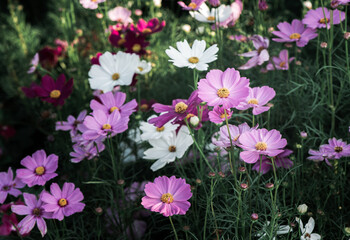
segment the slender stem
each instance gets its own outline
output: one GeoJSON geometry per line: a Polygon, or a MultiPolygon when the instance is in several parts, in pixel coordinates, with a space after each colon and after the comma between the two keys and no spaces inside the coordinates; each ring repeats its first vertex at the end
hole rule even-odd
{"type": "Polygon", "coordinates": [[[210,202],[212,213],[214,220],[215,227],[215,231],[217,239],[218,240],[219,240],[218,227],[216,220],[216,218],[213,205],[213,200],[214,188],[216,183],[216,179],[214,185],[213,183],[213,179],[211,179],[211,193],[210,202]]]}
{"type": "Polygon", "coordinates": [[[176,230],[172,221],[171,215],[170,217],[169,215],[169,219],[174,233],[175,237],[176,240],[178,240],[178,238],[176,230]]]}
{"type": "Polygon", "coordinates": [[[252,230],[254,222],[252,221],[251,225],[250,226],[249,236],[249,240],[251,240],[252,232],[252,230]]]}
{"type": "Polygon", "coordinates": [[[197,89],[198,77],[198,73],[194,67],[193,72],[193,74],[194,88],[197,89]]]}

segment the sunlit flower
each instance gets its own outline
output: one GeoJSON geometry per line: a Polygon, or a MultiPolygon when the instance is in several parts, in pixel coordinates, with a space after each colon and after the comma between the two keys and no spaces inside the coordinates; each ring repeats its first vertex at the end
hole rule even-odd
{"type": "Polygon", "coordinates": [[[222,5],[217,8],[215,8],[209,9],[207,5],[204,2],[197,11],[191,11],[190,14],[193,17],[197,20],[201,22],[213,23],[218,22],[222,22],[229,18],[231,14],[231,8],[230,6],[222,5]]]}
{"type": "Polygon", "coordinates": [[[96,9],[98,8],[98,4],[107,1],[105,0],[80,0],[80,5],[81,3],[83,7],[89,9],[96,9]]]}
{"type": "MultiPolygon", "coordinates": [[[[226,27],[233,27],[239,18],[243,10],[243,4],[241,0],[236,0],[230,5],[231,11],[231,15],[224,21],[219,20],[221,21],[217,23],[215,23],[219,26],[226,27]]],[[[215,30],[215,24],[213,25],[212,26],[212,30],[215,30]]]]}
{"type": "MultiPolygon", "coordinates": [[[[141,138],[144,141],[152,139],[154,139],[165,138],[163,139],[170,138],[173,134],[173,132],[177,129],[179,125],[177,124],[172,124],[169,122],[165,124],[161,127],[160,128],[155,126],[154,125],[147,122],[141,122],[140,125],[140,130],[142,131],[141,138]]],[[[152,116],[148,118],[148,121],[153,118],[157,117],[157,115],[152,115],[152,116]]]]}
{"type": "Polygon", "coordinates": [[[136,73],[139,74],[144,75],[151,71],[152,68],[151,63],[144,60],[140,61],[136,69],[136,73]]]}
{"type": "MultiPolygon", "coordinates": [[[[288,169],[292,167],[293,166],[293,162],[289,159],[289,155],[293,153],[293,151],[287,149],[283,152],[274,157],[274,162],[276,170],[278,168],[284,167],[282,168],[288,169]]],[[[266,157],[267,156],[263,156],[262,159],[261,164],[260,161],[257,161],[252,168],[254,170],[263,174],[265,174],[271,170],[273,169],[272,163],[271,159],[266,157]],[[261,172],[260,169],[260,163],[261,165],[261,172]]]]}
{"type": "Polygon", "coordinates": [[[118,6],[108,11],[108,16],[111,21],[115,21],[124,24],[122,25],[127,25],[134,21],[130,18],[131,14],[131,11],[123,7],[118,6]]]}
{"type": "Polygon", "coordinates": [[[190,10],[195,11],[199,9],[201,5],[206,1],[204,0],[191,0],[191,2],[187,5],[182,1],[178,1],[177,3],[181,6],[183,10],[190,10]]]}
{"type": "Polygon", "coordinates": [[[303,223],[300,218],[296,218],[296,221],[299,223],[301,235],[300,240],[320,240],[321,238],[321,236],[320,235],[316,233],[312,233],[314,229],[315,225],[315,222],[313,218],[311,216],[308,222],[305,226],[305,228],[304,229],[303,223]]]}
{"type": "Polygon", "coordinates": [[[269,54],[267,50],[267,49],[269,45],[269,39],[261,36],[259,35],[253,35],[250,39],[253,43],[254,46],[256,50],[241,54],[238,55],[240,56],[247,57],[251,57],[251,59],[249,59],[247,63],[238,68],[244,70],[249,69],[253,67],[262,65],[264,62],[269,60],[269,54]]]}
{"type": "Polygon", "coordinates": [[[232,115],[232,113],[230,109],[226,109],[225,108],[219,106],[215,106],[212,111],[209,112],[209,118],[211,122],[218,124],[224,122],[226,119],[230,119],[232,115]],[[225,109],[226,111],[226,113],[225,114],[225,109]]]}
{"type": "Polygon", "coordinates": [[[136,26],[132,24],[131,23],[130,30],[141,35],[147,36],[148,35],[153,34],[160,31],[165,27],[166,23],[164,20],[160,22],[157,18],[153,18],[148,21],[145,21],[143,18],[139,19],[136,26]]]}
{"type": "Polygon", "coordinates": [[[217,146],[226,148],[231,147],[231,142],[232,140],[232,145],[235,146],[240,143],[239,142],[239,138],[243,133],[247,131],[251,131],[252,129],[256,129],[256,127],[252,128],[245,122],[246,123],[241,124],[237,126],[229,124],[229,133],[226,125],[221,127],[220,126],[220,131],[213,135],[217,136],[212,138],[213,142],[213,144],[217,146]],[[231,135],[231,139],[230,141],[230,137],[231,135]]]}
{"type": "MultiPolygon", "coordinates": [[[[302,21],[302,23],[313,29],[320,28],[326,28],[326,26],[329,30],[331,26],[331,11],[326,8],[320,7],[318,8],[309,10],[302,21]]],[[[340,24],[345,18],[345,13],[340,11],[336,9],[337,10],[333,10],[333,22],[332,20],[333,25],[340,24]]]]}

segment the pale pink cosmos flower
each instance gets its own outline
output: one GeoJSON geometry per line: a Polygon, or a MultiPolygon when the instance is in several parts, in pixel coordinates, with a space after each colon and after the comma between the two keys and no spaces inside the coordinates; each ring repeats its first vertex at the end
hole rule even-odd
{"type": "Polygon", "coordinates": [[[259,35],[253,35],[250,39],[253,43],[254,46],[256,50],[241,54],[238,55],[240,56],[247,57],[251,57],[251,59],[249,59],[247,63],[238,68],[239,69],[244,70],[249,69],[253,67],[262,65],[264,62],[269,60],[269,54],[267,50],[269,46],[269,39],[261,36],[259,35]]]}
{"type": "Polygon", "coordinates": [[[52,213],[47,212],[42,208],[43,203],[40,198],[38,200],[34,194],[23,193],[23,197],[24,199],[25,205],[12,205],[11,210],[18,215],[28,215],[23,219],[21,221],[17,226],[21,235],[29,233],[33,228],[36,223],[43,238],[47,231],[47,226],[44,218],[49,219],[52,217],[52,213]]]}
{"type": "Polygon", "coordinates": [[[23,188],[25,185],[20,179],[16,177],[17,178],[13,179],[13,172],[10,166],[7,173],[5,172],[0,172],[0,204],[3,204],[5,201],[8,195],[9,194],[15,197],[18,197],[21,193],[21,191],[17,189],[23,188]]]}
{"type": "MultiPolygon", "coordinates": [[[[224,21],[218,23],[218,26],[224,27],[225,28],[234,26],[237,21],[239,18],[243,10],[243,4],[241,0],[236,0],[230,5],[231,9],[231,15],[224,21]]],[[[212,25],[212,30],[215,30],[215,24],[212,25]]]]}
{"type": "Polygon", "coordinates": [[[182,1],[178,1],[177,3],[181,6],[183,10],[188,10],[195,11],[199,9],[201,5],[201,4],[205,2],[205,0],[191,0],[191,2],[187,5],[182,1]]]}
{"type": "Polygon", "coordinates": [[[70,136],[72,137],[76,135],[79,127],[83,122],[87,114],[87,112],[88,111],[84,110],[80,112],[77,118],[71,115],[68,116],[67,121],[60,121],[56,122],[56,131],[59,130],[66,131],[70,131],[70,136]]]}
{"type": "MultiPolygon", "coordinates": [[[[274,159],[275,168],[283,168],[288,169],[293,166],[294,162],[290,160],[289,155],[293,153],[293,151],[287,149],[283,152],[277,155],[274,159]]],[[[260,170],[260,161],[257,161],[252,168],[253,170],[258,171],[256,172],[262,172],[262,174],[266,174],[268,172],[273,169],[273,167],[271,159],[264,156],[262,157],[261,167],[261,171],[260,170]]]]}
{"type": "Polygon", "coordinates": [[[232,115],[232,111],[230,109],[224,109],[224,108],[219,106],[215,106],[212,111],[210,111],[208,115],[209,115],[209,120],[214,123],[218,124],[223,122],[227,119],[225,118],[230,119],[232,115]],[[225,110],[226,110],[226,114],[225,115],[225,110]]]}
{"type": "Polygon", "coordinates": [[[212,139],[212,140],[213,144],[217,146],[226,148],[231,147],[231,142],[232,140],[232,146],[236,146],[240,143],[239,140],[240,136],[244,133],[248,131],[250,131],[257,128],[257,126],[252,128],[245,122],[246,123],[241,124],[237,126],[229,124],[229,133],[226,125],[221,127],[220,126],[220,131],[215,134],[219,137],[213,138],[212,139]],[[230,134],[231,136],[231,141],[230,140],[230,134]]]}
{"type": "Polygon", "coordinates": [[[59,175],[55,173],[58,167],[58,156],[54,154],[47,156],[44,150],[37,150],[32,156],[28,156],[21,160],[21,164],[26,168],[21,169],[17,169],[17,177],[21,179],[23,183],[26,183],[30,187],[35,185],[39,185],[43,186],[46,182],[55,177],[59,175]]]}
{"type": "Polygon", "coordinates": [[[96,9],[98,8],[98,4],[107,1],[105,0],[80,0],[80,5],[81,3],[83,7],[89,9],[96,9]]]}
{"type": "Polygon", "coordinates": [[[173,176],[169,178],[165,176],[157,177],[154,182],[150,182],[145,185],[145,190],[146,196],[143,197],[141,203],[145,208],[150,210],[154,212],[158,212],[167,217],[174,215],[185,215],[191,205],[188,201],[192,196],[190,185],[186,183],[185,179],[177,178],[173,176]]]}
{"type": "Polygon", "coordinates": [[[240,76],[240,72],[232,68],[228,68],[223,72],[220,70],[215,69],[208,72],[205,79],[201,79],[198,84],[198,95],[201,100],[207,102],[207,106],[217,106],[222,105],[224,109],[235,107],[248,96],[249,92],[249,79],[240,76]]]}
{"type": "Polygon", "coordinates": [[[270,157],[274,157],[283,152],[283,148],[287,145],[286,139],[282,138],[280,132],[274,129],[270,131],[266,129],[258,129],[254,130],[248,131],[242,134],[239,139],[240,143],[239,145],[244,151],[240,152],[240,156],[246,163],[254,163],[258,161],[260,155],[266,155],[270,157]]]}
{"type": "Polygon", "coordinates": [[[258,115],[269,110],[271,108],[267,106],[265,106],[270,100],[274,98],[276,94],[273,88],[271,88],[267,86],[265,86],[261,87],[249,88],[249,96],[236,107],[237,109],[242,110],[246,110],[253,107],[253,111],[252,111],[254,115],[258,115]]]}
{"type": "Polygon", "coordinates": [[[69,216],[77,212],[82,212],[86,204],[80,202],[85,198],[79,188],[75,188],[75,184],[66,182],[63,186],[62,191],[57,183],[52,183],[50,187],[51,194],[47,192],[43,192],[40,199],[44,202],[43,207],[45,211],[53,213],[51,217],[60,221],[65,217],[69,216]]]}
{"type": "MultiPolygon", "coordinates": [[[[302,23],[313,29],[320,28],[326,28],[330,29],[331,25],[331,11],[326,8],[320,7],[318,8],[309,10],[302,21],[302,23]]],[[[333,25],[340,24],[345,18],[345,13],[341,11],[337,10],[333,10],[333,22],[332,20],[333,25]]]]}
{"type": "Polygon", "coordinates": [[[73,145],[73,149],[74,151],[70,153],[71,158],[71,162],[75,163],[79,163],[80,162],[84,159],[86,158],[86,159],[90,160],[99,155],[100,152],[104,151],[105,147],[105,146],[102,142],[98,141],[97,142],[93,141],[90,141],[86,144],[75,144],[73,145]]]}
{"type": "Polygon", "coordinates": [[[293,57],[289,58],[288,52],[289,51],[284,49],[279,53],[279,57],[272,57],[272,64],[271,62],[267,64],[266,69],[270,71],[273,70],[277,69],[278,70],[287,70],[289,69],[289,65],[295,58],[293,57]]]}
{"type": "Polygon", "coordinates": [[[119,7],[117,7],[113,9],[108,11],[108,16],[111,21],[116,21],[122,23],[124,26],[130,24],[128,23],[132,23],[133,21],[130,17],[132,13],[131,12],[131,11],[123,7],[117,6],[119,7]]]}

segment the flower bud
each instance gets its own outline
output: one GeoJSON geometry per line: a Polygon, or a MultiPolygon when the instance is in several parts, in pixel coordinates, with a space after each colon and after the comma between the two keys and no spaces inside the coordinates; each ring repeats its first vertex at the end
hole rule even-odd
{"type": "Polygon", "coordinates": [[[260,0],[258,6],[260,11],[264,11],[268,10],[268,5],[266,1],[264,0],[260,0]]]}
{"type": "Polygon", "coordinates": [[[246,172],[246,168],[244,167],[239,167],[238,170],[240,173],[245,173],[246,172]]]}
{"type": "Polygon", "coordinates": [[[213,172],[209,172],[208,176],[211,177],[215,177],[216,174],[213,172]]]}
{"type": "Polygon", "coordinates": [[[240,186],[242,190],[247,190],[248,186],[249,185],[245,183],[241,183],[240,186]]]}
{"type": "Polygon", "coordinates": [[[300,136],[302,139],[306,139],[308,135],[307,134],[305,131],[301,131],[303,132],[300,132],[300,136]]]}
{"type": "Polygon", "coordinates": [[[189,33],[191,30],[191,26],[189,24],[185,24],[182,26],[182,30],[187,33],[189,33]]]}
{"type": "Polygon", "coordinates": [[[321,42],[320,45],[321,48],[327,48],[328,45],[327,42],[321,42]]]}
{"type": "Polygon", "coordinates": [[[95,212],[98,214],[102,214],[103,210],[101,207],[97,207],[96,209],[95,207],[95,212]]]}
{"type": "Polygon", "coordinates": [[[345,34],[344,32],[344,39],[349,40],[350,36],[350,32],[346,32],[345,34]]]}
{"type": "Polygon", "coordinates": [[[307,212],[308,208],[309,207],[305,204],[301,204],[303,205],[299,205],[297,208],[298,212],[301,214],[305,214],[307,212]]]}
{"type": "Polygon", "coordinates": [[[274,184],[272,183],[266,183],[265,186],[267,189],[273,189],[274,188],[274,184]]]}
{"type": "Polygon", "coordinates": [[[224,173],[220,171],[220,172],[217,173],[223,178],[225,178],[225,174],[224,173]]]}
{"type": "Polygon", "coordinates": [[[201,184],[203,182],[201,180],[197,178],[195,181],[197,184],[201,184]]]}
{"type": "Polygon", "coordinates": [[[122,185],[126,182],[122,179],[119,179],[117,182],[118,185],[122,185]]]}
{"type": "Polygon", "coordinates": [[[257,213],[253,213],[252,215],[251,213],[251,220],[253,221],[257,221],[259,217],[257,213]]]}
{"type": "Polygon", "coordinates": [[[345,227],[344,230],[345,234],[348,236],[350,236],[350,227],[345,227]]]}
{"type": "Polygon", "coordinates": [[[194,116],[190,118],[190,122],[191,126],[196,127],[197,127],[200,121],[198,117],[196,116],[194,116]]]}
{"type": "Polygon", "coordinates": [[[312,5],[311,1],[304,1],[303,4],[307,9],[311,10],[312,9],[312,5]]]}

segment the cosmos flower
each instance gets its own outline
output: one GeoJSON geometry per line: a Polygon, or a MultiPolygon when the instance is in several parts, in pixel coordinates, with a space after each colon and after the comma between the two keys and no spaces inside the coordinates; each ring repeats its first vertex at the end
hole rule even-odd
{"type": "Polygon", "coordinates": [[[112,91],[115,86],[120,85],[130,85],[136,70],[136,66],[137,66],[139,62],[139,58],[136,54],[132,54],[126,53],[119,51],[116,55],[112,55],[110,52],[106,52],[99,57],[100,65],[93,64],[89,72],[89,82],[92,89],[97,89],[106,92],[112,91]]]}
{"type": "Polygon", "coordinates": [[[141,182],[134,182],[128,187],[124,189],[125,197],[130,201],[131,201],[135,202],[138,198],[144,194],[144,190],[145,186],[148,182],[149,181],[145,181],[141,182]]]}
{"type": "MultiPolygon", "coordinates": [[[[276,235],[280,235],[287,234],[293,230],[290,226],[286,225],[281,225],[277,227],[276,235]]],[[[255,235],[258,237],[261,237],[257,240],[262,240],[266,239],[266,232],[270,224],[270,221],[267,221],[263,226],[264,231],[259,232],[255,235]]],[[[275,240],[276,238],[277,237],[273,237],[272,240],[275,240]]]]}
{"type": "Polygon", "coordinates": [[[97,156],[105,149],[105,145],[100,141],[94,142],[96,141],[89,141],[88,144],[80,144],[78,143],[73,145],[73,149],[74,151],[70,153],[71,158],[72,157],[70,161],[74,163],[78,163],[82,161],[82,160],[86,158],[86,159],[90,160],[97,156]]]}
{"type": "Polygon", "coordinates": [[[348,143],[342,141],[342,139],[337,140],[336,138],[331,138],[333,139],[329,139],[328,144],[324,145],[322,145],[322,148],[325,148],[323,149],[329,153],[327,154],[333,156],[334,159],[339,159],[343,157],[347,157],[350,156],[350,144],[346,144],[348,143]]]}
{"type": "Polygon", "coordinates": [[[205,0],[191,0],[191,2],[187,5],[182,1],[178,1],[177,3],[181,6],[183,10],[190,10],[195,11],[199,9],[203,2],[204,4],[205,0]]]}
{"type": "Polygon", "coordinates": [[[125,37],[125,42],[123,46],[126,48],[126,52],[129,53],[134,53],[138,55],[144,55],[146,54],[146,50],[145,48],[150,44],[146,39],[144,35],[140,35],[135,32],[131,31],[128,31],[125,37]]]}
{"type": "MultiPolygon", "coordinates": [[[[243,10],[243,4],[241,0],[236,0],[230,5],[231,11],[231,15],[225,21],[221,21],[215,24],[218,26],[220,26],[225,27],[225,28],[234,26],[237,21],[239,18],[243,10]]],[[[212,26],[212,30],[215,30],[216,27],[214,23],[212,26]]]]}
{"type": "Polygon", "coordinates": [[[34,72],[39,64],[39,55],[40,54],[36,53],[31,61],[31,66],[29,70],[26,72],[29,74],[35,73],[34,72]]]}
{"type": "MultiPolygon", "coordinates": [[[[330,26],[331,20],[331,11],[326,8],[320,7],[316,9],[312,9],[307,12],[302,21],[302,23],[313,29],[320,28],[326,28],[330,29],[331,25],[330,26]]],[[[345,13],[338,10],[333,10],[333,25],[336,25],[341,23],[345,18],[345,13]]]]}
{"type": "Polygon", "coordinates": [[[249,96],[236,107],[237,109],[242,110],[246,110],[253,107],[253,111],[252,111],[254,115],[258,115],[269,110],[270,108],[269,106],[265,106],[270,100],[274,98],[276,94],[273,88],[271,88],[267,86],[265,86],[261,87],[249,88],[249,96]]]}
{"type": "MultiPolygon", "coordinates": [[[[147,122],[141,122],[140,125],[140,130],[142,131],[141,138],[144,141],[152,139],[157,139],[161,138],[165,139],[170,138],[173,134],[173,132],[177,129],[179,125],[177,124],[172,124],[169,122],[165,124],[161,127],[159,128],[147,122]]],[[[148,121],[153,118],[157,117],[157,115],[151,115],[153,116],[149,117],[147,121],[148,121]]]]}
{"type": "Polygon", "coordinates": [[[187,150],[193,143],[192,137],[191,137],[188,129],[186,126],[182,126],[178,132],[178,134],[174,130],[171,137],[164,139],[165,138],[154,139],[150,139],[149,142],[152,147],[144,152],[144,159],[149,159],[153,160],[156,159],[157,161],[151,165],[151,171],[156,171],[162,168],[167,164],[171,162],[175,161],[176,158],[180,158],[184,155],[187,150]]]}
{"type": "Polygon", "coordinates": [[[173,62],[174,65],[181,68],[183,67],[187,67],[192,69],[196,69],[200,71],[204,71],[208,69],[208,63],[215,61],[217,57],[218,48],[216,44],[213,45],[206,50],[205,51],[206,46],[206,42],[203,40],[195,40],[191,48],[186,39],[182,42],[177,42],[176,44],[178,50],[170,46],[170,48],[165,51],[170,58],[169,62],[173,62]]]}
{"type": "Polygon", "coordinates": [[[27,184],[30,188],[35,185],[39,185],[43,186],[46,182],[55,177],[59,175],[55,173],[58,167],[58,156],[54,154],[47,156],[44,150],[37,150],[32,156],[28,156],[21,160],[21,164],[26,168],[18,169],[16,173],[18,178],[20,178],[22,182],[27,184]]]}
{"type": "Polygon", "coordinates": [[[231,147],[231,143],[232,140],[232,145],[235,146],[239,144],[239,137],[245,132],[253,130],[251,129],[256,129],[256,127],[252,128],[245,122],[246,123],[241,124],[237,126],[229,124],[229,128],[230,134],[228,133],[227,125],[220,127],[220,131],[215,134],[214,133],[215,137],[212,138],[214,146],[215,145],[221,147],[227,148],[231,147]],[[231,134],[231,141],[230,140],[230,136],[231,134]]]}
{"type": "Polygon", "coordinates": [[[197,11],[190,11],[190,15],[197,20],[201,22],[213,23],[218,22],[222,22],[229,18],[231,14],[231,6],[221,5],[217,8],[215,8],[209,9],[208,7],[204,2],[197,11]]]}
{"type": "Polygon", "coordinates": [[[68,116],[67,121],[57,121],[55,130],[58,131],[58,130],[65,131],[70,131],[70,135],[74,137],[77,133],[80,124],[81,126],[83,122],[88,111],[84,110],[80,112],[77,118],[71,115],[68,116]]]}
{"type": "Polygon", "coordinates": [[[73,78],[72,78],[67,82],[66,83],[66,78],[64,74],[60,74],[58,77],[56,83],[54,80],[51,76],[47,75],[43,76],[41,80],[41,86],[37,86],[34,90],[37,96],[43,101],[45,101],[51,103],[55,106],[62,105],[60,106],[64,105],[65,99],[67,99],[72,92],[73,88],[73,78]]]}
{"type": "Polygon", "coordinates": [[[239,138],[240,143],[239,145],[244,151],[240,152],[240,156],[246,163],[254,163],[258,161],[260,155],[266,155],[270,157],[274,157],[283,152],[284,152],[283,148],[287,145],[286,139],[282,138],[280,132],[274,129],[270,131],[266,129],[257,129],[255,130],[247,131],[242,134],[239,138]]]}
{"type": "MultiPolygon", "coordinates": [[[[127,34],[123,33],[122,32],[121,30],[111,29],[111,34],[109,37],[109,42],[115,47],[119,48],[123,48],[125,43],[126,43],[125,35],[127,34]]],[[[96,57],[94,57],[91,61],[92,64],[96,64],[97,61],[102,54],[98,53],[97,53],[96,57]]],[[[98,63],[99,65],[99,62],[98,63]]]]}
{"type": "Polygon", "coordinates": [[[80,0],[80,5],[81,3],[83,7],[87,9],[96,9],[98,8],[98,4],[107,1],[105,0],[80,0]]]}
{"type": "Polygon", "coordinates": [[[146,196],[143,197],[141,203],[145,208],[150,210],[154,212],[158,212],[166,217],[174,215],[185,215],[191,205],[188,201],[192,196],[190,185],[186,183],[185,179],[177,178],[173,176],[169,178],[165,176],[157,177],[154,181],[154,183],[151,182],[146,184],[145,188],[145,192],[146,196]]]}
{"type": "Polygon", "coordinates": [[[311,155],[306,159],[311,160],[315,162],[324,161],[325,161],[327,165],[332,166],[332,164],[328,161],[335,158],[334,157],[325,147],[325,145],[321,145],[319,151],[318,151],[311,149],[310,149],[308,153],[311,155]]]}
{"type": "Polygon", "coordinates": [[[309,41],[317,37],[316,29],[309,28],[305,28],[303,23],[300,20],[294,19],[291,24],[287,22],[282,22],[277,25],[278,30],[280,31],[274,31],[271,33],[275,35],[280,38],[274,38],[271,40],[278,42],[296,42],[297,47],[303,47],[307,45],[309,41]]]}
{"type": "Polygon", "coordinates": [[[321,236],[320,235],[316,233],[312,233],[313,231],[315,226],[315,222],[313,218],[311,217],[310,217],[308,222],[305,226],[305,228],[304,229],[303,223],[300,219],[296,217],[296,221],[299,223],[301,235],[300,240],[320,240],[321,238],[321,236]]]}
{"type": "Polygon", "coordinates": [[[240,56],[247,57],[251,57],[251,59],[249,59],[247,63],[238,68],[244,70],[249,69],[253,67],[262,65],[264,62],[269,60],[269,54],[267,50],[267,49],[269,45],[269,39],[261,36],[259,35],[253,35],[250,39],[253,43],[254,46],[256,50],[241,54],[238,55],[240,56]]]}
{"type": "Polygon", "coordinates": [[[47,212],[52,213],[52,218],[57,219],[60,221],[65,217],[69,216],[77,212],[82,212],[86,204],[80,202],[85,198],[79,188],[75,188],[75,185],[72,183],[65,182],[63,186],[62,191],[57,183],[51,183],[50,190],[51,194],[47,192],[43,192],[40,198],[43,203],[43,209],[47,212]]]}
{"type": "Polygon", "coordinates": [[[223,109],[225,108],[219,106],[215,106],[212,111],[209,112],[209,118],[211,122],[218,124],[223,122],[227,119],[225,118],[230,119],[232,115],[232,113],[230,109],[223,109]],[[226,117],[225,114],[225,110],[226,110],[226,117]]]}
{"type": "Polygon", "coordinates": [[[144,60],[140,61],[136,69],[136,73],[139,74],[144,75],[151,71],[152,68],[151,63],[144,60]]]}
{"type": "Polygon", "coordinates": [[[272,64],[271,62],[267,64],[266,69],[270,71],[273,70],[277,69],[278,70],[287,70],[289,69],[289,65],[295,58],[293,57],[289,58],[288,54],[288,50],[284,50],[281,50],[279,54],[279,57],[272,57],[272,64]]]}
{"type": "Polygon", "coordinates": [[[23,235],[29,233],[33,228],[36,223],[43,238],[47,231],[47,226],[44,218],[49,219],[51,218],[52,214],[45,211],[42,207],[43,203],[40,198],[38,200],[34,194],[24,193],[23,194],[25,205],[12,205],[11,210],[15,213],[19,215],[28,215],[17,225],[19,229],[19,233],[23,235]]]}
{"type": "Polygon", "coordinates": [[[222,107],[226,109],[238,106],[240,102],[244,100],[248,96],[249,92],[249,79],[244,77],[240,77],[240,72],[232,68],[228,68],[223,72],[220,70],[215,69],[208,72],[205,79],[201,79],[198,84],[198,95],[201,100],[207,103],[208,106],[217,106],[222,105],[222,107]]]}
{"type": "Polygon", "coordinates": [[[123,7],[118,6],[108,11],[108,16],[111,21],[115,21],[123,24],[124,25],[128,25],[128,24],[133,22],[134,21],[130,18],[131,14],[131,11],[123,7]]]}
{"type": "MultiPolygon", "coordinates": [[[[286,169],[288,169],[293,166],[293,162],[289,159],[289,155],[293,153],[293,151],[287,149],[283,152],[274,157],[274,161],[275,167],[276,169],[282,167],[286,169]]],[[[273,169],[272,163],[270,158],[268,158],[265,156],[262,157],[261,167],[261,171],[260,170],[260,161],[257,161],[252,168],[253,170],[258,171],[256,172],[262,172],[262,174],[266,174],[268,172],[272,169],[273,169]]]]}
{"type": "Polygon", "coordinates": [[[119,112],[122,118],[129,117],[132,113],[136,111],[137,103],[135,99],[134,99],[129,102],[125,103],[126,98],[126,94],[122,92],[116,92],[114,93],[110,92],[106,92],[108,93],[101,94],[98,98],[98,100],[92,100],[90,103],[90,107],[93,111],[97,110],[101,110],[106,114],[108,115],[115,111],[119,112]]]}
{"type": "Polygon", "coordinates": [[[161,21],[161,23],[157,18],[153,18],[148,21],[144,21],[146,20],[142,19],[143,18],[139,19],[136,26],[135,27],[132,23],[129,30],[133,31],[138,34],[145,36],[161,31],[165,26],[166,25],[165,21],[161,21]]]}
{"type": "Polygon", "coordinates": [[[7,173],[5,172],[0,172],[0,204],[3,204],[5,201],[8,195],[9,194],[15,197],[18,197],[21,193],[21,191],[17,189],[23,188],[25,185],[17,176],[14,180],[13,177],[13,172],[10,166],[7,173]]]}

